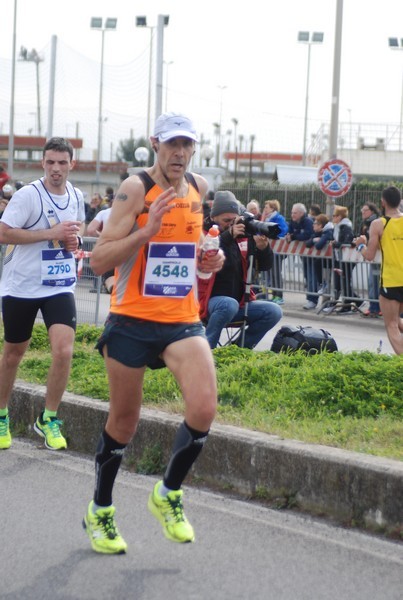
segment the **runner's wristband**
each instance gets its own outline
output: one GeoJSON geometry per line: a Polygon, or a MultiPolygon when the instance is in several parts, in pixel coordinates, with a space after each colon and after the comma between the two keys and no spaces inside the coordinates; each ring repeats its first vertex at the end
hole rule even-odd
{"type": "Polygon", "coordinates": [[[362,251],[366,246],[366,245],[362,243],[358,245],[357,250],[357,251],[361,253],[362,251]]]}

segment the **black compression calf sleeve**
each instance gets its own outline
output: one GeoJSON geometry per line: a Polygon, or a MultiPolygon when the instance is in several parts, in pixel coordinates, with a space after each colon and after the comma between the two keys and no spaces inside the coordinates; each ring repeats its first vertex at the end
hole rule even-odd
{"type": "Polygon", "coordinates": [[[94,496],[94,502],[100,506],[110,506],[112,503],[112,491],[115,479],[121,463],[126,444],[120,444],[108,435],[104,429],[99,439],[95,457],[96,478],[94,496]]]}
{"type": "Polygon", "coordinates": [[[179,427],[175,440],[171,457],[165,473],[163,482],[166,487],[173,490],[178,490],[181,486],[188,472],[200,453],[207,438],[208,432],[200,432],[189,427],[185,421],[179,427]]]}

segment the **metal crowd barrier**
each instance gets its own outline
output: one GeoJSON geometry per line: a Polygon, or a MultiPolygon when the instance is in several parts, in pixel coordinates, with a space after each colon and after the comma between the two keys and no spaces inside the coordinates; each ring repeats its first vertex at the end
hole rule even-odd
{"type": "Polygon", "coordinates": [[[90,266],[90,257],[97,238],[87,237],[83,237],[83,248],[76,253],[77,263],[77,273],[78,277],[75,292],[77,312],[77,322],[81,324],[86,323],[98,326],[102,325],[106,317],[108,311],[110,296],[106,292],[103,286],[101,276],[96,276],[93,272],[90,266]]]}
{"type": "MultiPolygon", "coordinates": [[[[262,290],[264,296],[270,299],[278,292],[287,293],[311,294],[322,297],[322,308],[327,303],[337,301],[340,297],[343,302],[358,302],[378,301],[378,295],[381,255],[379,251],[373,262],[364,261],[362,255],[349,245],[336,250],[330,244],[320,251],[314,248],[307,248],[304,242],[294,241],[288,243],[282,240],[269,240],[274,254],[274,263],[272,271],[257,278],[255,282],[262,290]],[[318,280],[314,273],[322,273],[326,288],[325,294],[318,294],[318,280]]],[[[77,251],[77,263],[78,279],[75,292],[77,311],[77,323],[84,324],[102,325],[108,313],[110,297],[103,288],[102,278],[92,272],[89,260],[96,238],[84,237],[82,251],[77,251]]],[[[0,277],[1,277],[5,247],[0,245],[0,277]]]]}
{"type": "Polygon", "coordinates": [[[378,300],[378,296],[381,256],[379,251],[371,263],[365,261],[355,247],[343,246],[336,250],[331,243],[319,251],[315,247],[309,248],[301,241],[287,242],[283,239],[269,241],[274,254],[274,263],[271,272],[262,278],[257,279],[256,284],[262,286],[269,300],[280,293],[290,292],[323,297],[322,305],[331,302],[360,303],[378,300]],[[325,289],[324,293],[319,293],[319,285],[325,283],[325,289]]]}

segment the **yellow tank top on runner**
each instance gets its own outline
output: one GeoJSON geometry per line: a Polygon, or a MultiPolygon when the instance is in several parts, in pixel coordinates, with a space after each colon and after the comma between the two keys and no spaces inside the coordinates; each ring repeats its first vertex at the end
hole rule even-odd
{"type": "MultiPolygon", "coordinates": [[[[187,197],[174,199],[171,211],[164,215],[160,231],[135,254],[115,270],[116,280],[111,299],[111,312],[136,318],[164,323],[193,323],[199,321],[199,305],[195,291],[196,271],[196,252],[202,229],[202,206],[199,191],[189,182],[187,197]]],[[[145,208],[136,220],[135,229],[144,227],[148,219],[148,209],[163,190],[152,181],[148,174],[143,173],[141,179],[146,183],[145,208]]]]}

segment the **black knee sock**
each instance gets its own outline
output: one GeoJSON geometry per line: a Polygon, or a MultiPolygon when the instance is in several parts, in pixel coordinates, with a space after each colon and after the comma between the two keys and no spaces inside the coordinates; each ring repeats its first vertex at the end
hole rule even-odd
{"type": "Polygon", "coordinates": [[[173,490],[178,490],[181,486],[188,472],[200,453],[207,438],[208,432],[202,432],[192,429],[184,421],[180,426],[177,433],[171,457],[164,476],[163,482],[166,487],[173,490]]]}
{"type": "Polygon", "coordinates": [[[126,444],[120,444],[109,436],[104,429],[99,439],[96,451],[95,460],[96,476],[94,496],[94,502],[100,506],[110,506],[112,503],[112,491],[115,479],[121,463],[126,444]]]}

